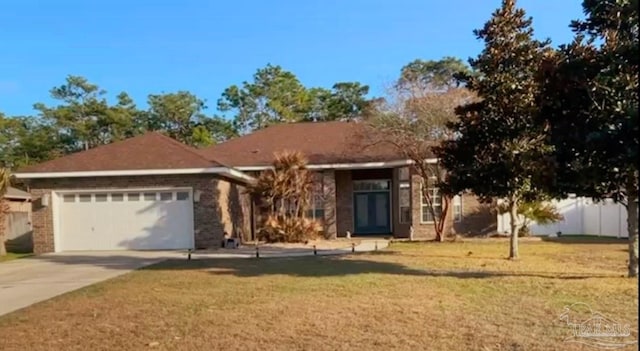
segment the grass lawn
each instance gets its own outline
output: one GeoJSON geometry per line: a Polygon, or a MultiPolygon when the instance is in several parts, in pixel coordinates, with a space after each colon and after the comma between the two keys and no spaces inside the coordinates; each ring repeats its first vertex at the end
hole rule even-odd
{"type": "Polygon", "coordinates": [[[0,350],[158,350],[552,350],[595,350],[590,346],[562,341],[571,334],[565,322],[558,319],[565,305],[580,302],[589,304],[593,310],[630,325],[633,337],[637,340],[638,306],[638,280],[626,278],[626,245],[624,241],[613,240],[572,243],[564,238],[551,241],[522,241],[520,261],[505,260],[509,243],[504,239],[489,239],[450,243],[395,243],[388,249],[374,253],[335,257],[280,259],[246,259],[169,261],[43,302],[0,318],[0,350]]]}
{"type": "Polygon", "coordinates": [[[30,253],[13,253],[9,252],[4,256],[0,256],[0,262],[3,262],[21,258],[22,258],[34,255],[30,253]]]}

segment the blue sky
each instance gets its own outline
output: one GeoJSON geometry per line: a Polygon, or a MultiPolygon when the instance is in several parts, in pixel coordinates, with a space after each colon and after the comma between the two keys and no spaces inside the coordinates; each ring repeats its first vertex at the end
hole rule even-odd
{"type": "MultiPolygon", "coordinates": [[[[385,86],[395,78],[403,65],[416,58],[431,59],[454,56],[466,59],[479,53],[483,45],[472,35],[472,30],[481,27],[500,4],[500,0],[373,0],[347,1],[333,0],[281,1],[129,0],[91,1],[64,0],[52,1],[21,0],[4,2],[0,7],[0,41],[3,51],[0,57],[0,110],[7,115],[33,114],[32,105],[36,102],[51,103],[48,91],[54,86],[62,84],[68,74],[81,75],[108,91],[110,98],[126,90],[140,107],[145,107],[147,94],[188,90],[208,101],[209,113],[214,113],[216,101],[227,86],[249,80],[256,69],[270,63],[280,65],[296,74],[306,86],[330,86],[339,81],[358,81],[370,85],[372,95],[382,95],[385,86]]],[[[537,37],[550,37],[555,45],[569,41],[573,36],[567,24],[573,19],[582,17],[581,0],[520,0],[518,4],[533,18],[537,37]]]]}

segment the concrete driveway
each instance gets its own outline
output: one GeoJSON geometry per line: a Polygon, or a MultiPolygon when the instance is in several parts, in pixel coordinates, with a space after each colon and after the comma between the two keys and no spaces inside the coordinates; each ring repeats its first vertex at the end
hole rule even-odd
{"type": "Polygon", "coordinates": [[[0,263],[0,316],[70,291],[118,276],[139,268],[171,258],[186,257],[184,253],[161,251],[119,251],[115,252],[81,252],[49,254],[0,263]]]}

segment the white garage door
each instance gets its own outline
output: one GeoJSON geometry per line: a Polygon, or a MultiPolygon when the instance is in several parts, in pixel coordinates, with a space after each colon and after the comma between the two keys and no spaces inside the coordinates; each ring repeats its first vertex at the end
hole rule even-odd
{"type": "Polygon", "coordinates": [[[97,191],[89,193],[58,193],[56,248],[58,251],[81,250],[124,250],[181,249],[193,247],[193,206],[190,190],[155,190],[97,191]]]}

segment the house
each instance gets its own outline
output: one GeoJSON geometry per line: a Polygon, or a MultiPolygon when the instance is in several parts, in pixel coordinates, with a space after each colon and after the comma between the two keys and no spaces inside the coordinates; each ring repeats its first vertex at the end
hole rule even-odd
{"type": "MultiPolygon", "coordinates": [[[[435,236],[430,213],[421,202],[419,177],[411,171],[410,162],[393,146],[384,142],[361,122],[312,122],[275,125],[202,150],[196,150],[158,133],[151,133],[70,155],[20,170],[15,176],[25,180],[33,197],[34,248],[36,252],[75,250],[162,249],[218,247],[225,234],[247,239],[254,237],[260,214],[245,187],[261,171],[270,167],[275,153],[287,150],[302,152],[308,159],[310,169],[316,172],[317,186],[309,215],[323,222],[326,237],[343,237],[349,232],[355,235],[382,235],[403,238],[429,238],[435,236]]],[[[483,226],[495,228],[496,218],[472,196],[465,195],[455,201],[447,228],[452,231],[481,231],[483,226]]]]}
{"type": "Polygon", "coordinates": [[[4,197],[7,210],[2,228],[4,231],[4,238],[6,247],[9,251],[16,252],[31,252],[33,248],[32,244],[31,227],[31,194],[14,187],[9,187],[4,197]]]}

